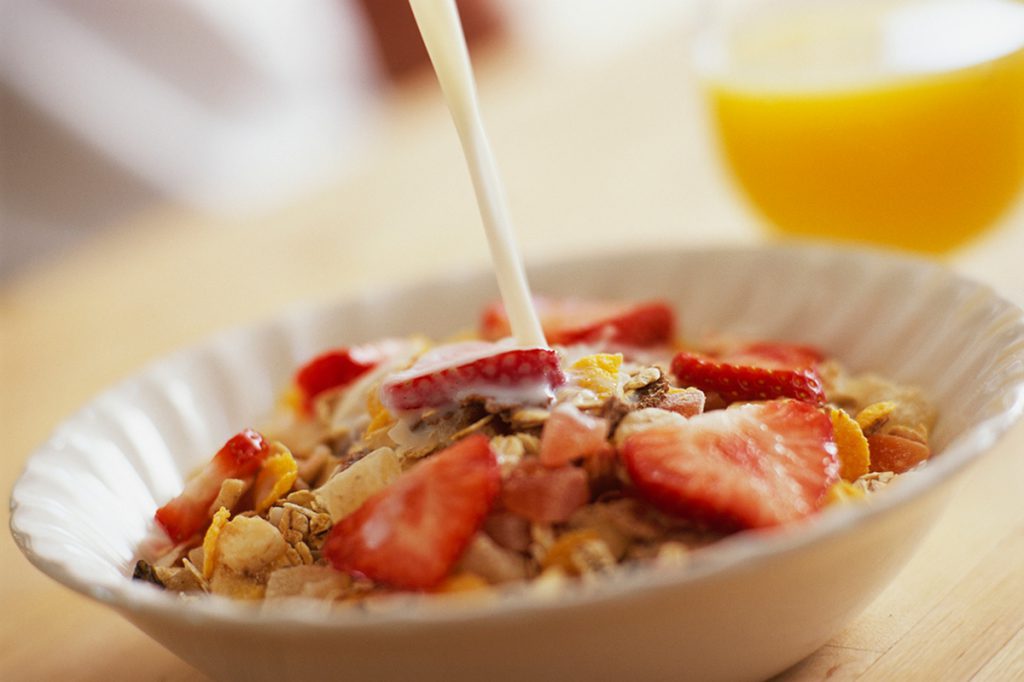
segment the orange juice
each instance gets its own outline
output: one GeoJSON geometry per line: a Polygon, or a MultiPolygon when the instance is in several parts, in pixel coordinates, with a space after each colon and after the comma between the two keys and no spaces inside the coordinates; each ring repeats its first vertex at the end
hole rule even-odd
{"type": "Polygon", "coordinates": [[[737,22],[704,57],[713,116],[725,158],[746,195],[775,227],[788,234],[878,242],[920,251],[943,252],[963,244],[993,223],[1013,202],[1024,178],[1024,4],[1007,0],[939,0],[908,2],[861,0],[855,3],[796,3],[737,22]]]}

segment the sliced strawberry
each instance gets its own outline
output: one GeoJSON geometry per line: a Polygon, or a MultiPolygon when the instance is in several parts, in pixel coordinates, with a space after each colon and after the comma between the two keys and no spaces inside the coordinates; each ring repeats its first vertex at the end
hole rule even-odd
{"type": "Polygon", "coordinates": [[[477,433],[418,463],[387,487],[371,497],[354,512],[335,525],[323,547],[322,553],[337,570],[361,574],[375,581],[406,589],[427,589],[435,586],[445,578],[483,522],[500,488],[500,469],[486,437],[477,433]]]}
{"type": "Polygon", "coordinates": [[[294,382],[299,391],[303,409],[310,413],[314,399],[325,392],[345,387],[376,366],[389,355],[395,342],[385,340],[379,344],[338,348],[327,351],[315,357],[304,365],[296,372],[294,382]]]}
{"type": "Polygon", "coordinates": [[[773,526],[805,517],[818,509],[828,488],[838,479],[838,465],[831,421],[820,409],[800,401],[778,400],[761,403],[743,404],[694,416],[684,422],[639,432],[627,438],[620,454],[640,496],[664,511],[724,530],[773,526]]]}
{"type": "Polygon", "coordinates": [[[551,397],[553,389],[565,381],[556,352],[545,348],[507,348],[496,344],[481,342],[468,342],[439,347],[427,353],[410,369],[390,376],[382,383],[381,396],[383,405],[391,411],[406,411],[457,404],[468,398],[479,398],[518,403],[546,403],[551,397]]]}
{"type": "Polygon", "coordinates": [[[574,460],[597,452],[605,447],[609,428],[607,419],[586,415],[570,404],[561,404],[553,410],[544,425],[541,437],[539,456],[541,463],[549,467],[561,467],[574,460]]]}
{"type": "Polygon", "coordinates": [[[573,466],[565,466],[554,469],[545,467],[535,460],[527,460],[518,466],[503,483],[501,498],[505,509],[538,523],[559,523],[568,520],[573,513],[589,501],[590,495],[587,476],[584,470],[573,466]]]}
{"type": "Polygon", "coordinates": [[[775,342],[760,341],[748,343],[731,349],[728,353],[718,356],[723,360],[736,365],[750,364],[773,369],[802,368],[814,367],[824,359],[824,355],[818,349],[808,346],[775,342]]]}
{"type": "MultiPolygon", "coordinates": [[[[545,335],[549,343],[563,345],[586,343],[648,347],[670,342],[673,338],[675,325],[674,312],[668,304],[658,301],[639,302],[595,301],[576,299],[558,299],[538,297],[534,302],[545,335]]],[[[504,305],[495,301],[485,309],[481,319],[480,332],[482,337],[489,340],[501,339],[512,334],[504,305]]]]}
{"type": "Polygon", "coordinates": [[[179,543],[189,539],[203,529],[210,520],[210,507],[219,493],[222,483],[229,478],[250,479],[255,475],[271,450],[261,434],[251,429],[246,429],[229,439],[200,473],[187,482],[183,492],[156,511],[155,518],[174,542],[179,543]]]}
{"type": "Polygon", "coordinates": [[[772,343],[757,343],[739,348],[727,354],[713,357],[685,351],[678,353],[672,361],[671,370],[681,385],[695,387],[707,392],[715,392],[728,402],[742,400],[765,400],[777,398],[792,398],[816,404],[825,403],[825,394],[816,366],[822,355],[815,350],[807,347],[772,343]]]}

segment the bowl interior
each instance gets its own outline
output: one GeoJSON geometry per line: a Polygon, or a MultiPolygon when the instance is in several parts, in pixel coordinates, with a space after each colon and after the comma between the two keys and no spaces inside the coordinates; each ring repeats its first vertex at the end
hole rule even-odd
{"type": "MultiPolygon", "coordinates": [[[[992,445],[1024,409],[1024,325],[1020,311],[986,287],[961,279],[934,263],[872,252],[803,247],[644,252],[547,263],[531,269],[531,284],[536,292],[610,298],[663,298],[676,306],[684,338],[696,339],[715,332],[814,344],[858,371],[871,370],[926,389],[941,415],[932,437],[937,457],[911,484],[890,491],[871,508],[849,510],[819,524],[818,535],[895,506],[960,469],[992,445]]],[[[482,305],[497,295],[492,275],[486,272],[443,279],[408,289],[379,292],[322,308],[291,311],[260,326],[232,331],[157,362],[97,398],[62,424],[30,460],[12,495],[12,531],[25,554],[45,572],[74,589],[124,609],[179,610],[177,599],[128,581],[132,559],[156,507],[180,491],[186,472],[205,460],[218,445],[245,425],[260,425],[298,364],[323,348],[418,332],[440,339],[473,324],[482,305]]],[[[711,567],[719,569],[794,542],[814,542],[814,532],[801,528],[788,538],[740,538],[711,567]]],[[[209,606],[229,615],[236,605],[209,606]]],[[[669,579],[688,580],[685,571],[669,579]]]]}

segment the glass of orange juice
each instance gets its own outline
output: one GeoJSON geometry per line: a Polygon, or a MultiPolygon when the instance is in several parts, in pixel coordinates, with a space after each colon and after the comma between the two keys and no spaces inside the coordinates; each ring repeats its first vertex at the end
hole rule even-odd
{"type": "Polygon", "coordinates": [[[1014,203],[1024,179],[1024,1],[1004,0],[717,0],[711,7],[712,16],[698,40],[697,61],[710,102],[711,117],[724,158],[740,188],[769,223],[784,234],[876,243],[939,254],[963,245],[988,228],[1014,203]]]}

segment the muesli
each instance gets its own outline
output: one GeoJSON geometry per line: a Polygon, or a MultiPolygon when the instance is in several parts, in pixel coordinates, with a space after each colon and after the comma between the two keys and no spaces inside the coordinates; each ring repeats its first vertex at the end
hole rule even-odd
{"type": "Polygon", "coordinates": [[[180,593],[209,593],[243,599],[314,598],[340,605],[366,604],[373,597],[408,592],[488,591],[505,584],[552,585],[568,580],[593,581],[625,564],[681,561],[727,535],[798,522],[830,504],[849,503],[874,493],[929,458],[928,433],[936,415],[919,391],[872,375],[853,376],[815,348],[768,341],[718,341],[695,349],[678,341],[673,308],[662,302],[602,302],[548,299],[536,301],[549,347],[517,348],[508,338],[509,324],[500,303],[485,309],[477,334],[437,346],[419,337],[327,350],[298,369],[275,418],[258,432],[247,428],[231,438],[177,496],[156,511],[153,533],[141,550],[134,576],[180,593]]]}

